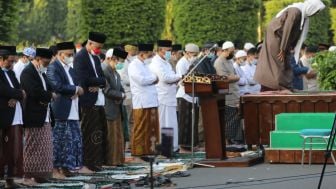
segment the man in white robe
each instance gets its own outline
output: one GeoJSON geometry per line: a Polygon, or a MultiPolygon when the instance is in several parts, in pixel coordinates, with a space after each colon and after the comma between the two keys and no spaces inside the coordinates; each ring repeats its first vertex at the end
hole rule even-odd
{"type": "Polygon", "coordinates": [[[240,79],[238,80],[239,92],[239,96],[241,96],[247,93],[247,87],[249,84],[249,83],[245,74],[241,67],[242,65],[246,60],[247,55],[245,51],[243,50],[238,50],[235,55],[235,60],[236,58],[234,65],[233,63],[234,69],[236,73],[239,77],[240,79]]]}
{"type": "Polygon", "coordinates": [[[251,48],[251,49],[247,51],[247,58],[244,66],[241,67],[246,77],[249,82],[249,84],[247,87],[247,92],[251,94],[256,94],[260,92],[260,90],[261,86],[253,79],[256,68],[257,60],[257,49],[255,48],[251,48]]]}
{"type": "Polygon", "coordinates": [[[176,110],[177,104],[176,94],[177,86],[177,82],[182,78],[174,72],[172,67],[169,61],[171,56],[172,44],[171,40],[160,40],[156,43],[158,43],[158,48],[157,53],[152,60],[152,62],[149,66],[151,71],[160,79],[156,87],[158,93],[159,107],[159,114],[160,128],[173,128],[173,145],[174,151],[178,151],[178,126],[176,110]]]}

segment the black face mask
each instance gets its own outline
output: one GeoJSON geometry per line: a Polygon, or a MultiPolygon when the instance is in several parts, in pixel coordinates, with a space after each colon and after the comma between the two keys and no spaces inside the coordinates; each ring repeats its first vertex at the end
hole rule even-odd
{"type": "Polygon", "coordinates": [[[228,57],[227,56],[227,60],[229,60],[233,58],[234,57],[234,53],[230,53],[228,57]]]}

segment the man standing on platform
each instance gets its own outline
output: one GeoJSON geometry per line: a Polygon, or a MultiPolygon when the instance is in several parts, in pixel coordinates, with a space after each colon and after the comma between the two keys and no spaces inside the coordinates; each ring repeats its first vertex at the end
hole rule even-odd
{"type": "Polygon", "coordinates": [[[177,85],[175,84],[182,78],[174,72],[169,62],[171,56],[171,52],[172,42],[169,40],[160,40],[157,42],[158,48],[157,53],[152,60],[152,62],[149,67],[152,72],[158,77],[159,81],[156,87],[158,93],[159,107],[159,114],[160,128],[173,128],[173,150],[176,151],[179,149],[178,142],[178,126],[176,110],[177,105],[176,94],[177,85]]]}
{"type": "MultiPolygon", "coordinates": [[[[199,144],[198,137],[198,128],[199,112],[199,108],[197,104],[197,97],[193,100],[191,96],[185,93],[185,89],[183,84],[180,84],[176,96],[178,104],[179,120],[178,118],[179,136],[179,143],[182,151],[191,151],[192,142],[191,144],[192,138],[192,105],[194,102],[195,106],[194,135],[194,146],[197,146],[199,144]]],[[[199,51],[199,47],[195,44],[190,43],[185,46],[185,55],[179,61],[176,66],[176,70],[177,74],[181,77],[187,74],[191,66],[196,62],[199,51]]]]}
{"type": "Polygon", "coordinates": [[[101,166],[103,165],[105,152],[104,138],[106,130],[106,121],[104,108],[105,100],[103,92],[106,82],[101,66],[100,60],[98,56],[100,53],[106,38],[104,34],[96,32],[90,32],[88,40],[85,47],[80,50],[76,55],[74,59],[74,69],[77,73],[79,78],[79,84],[84,90],[84,95],[80,96],[79,100],[81,107],[81,128],[83,136],[84,156],[84,165],[93,170],[100,170],[101,166]]]}
{"type": "Polygon", "coordinates": [[[242,142],[243,138],[242,128],[240,124],[239,109],[239,89],[238,82],[240,78],[237,74],[234,68],[232,59],[234,56],[234,52],[235,48],[233,43],[227,40],[222,47],[222,52],[216,60],[214,64],[217,74],[223,76],[227,76],[230,82],[229,87],[231,95],[226,95],[225,102],[225,128],[222,128],[222,130],[225,129],[225,134],[227,142],[225,143],[230,144],[238,142],[242,142]]]}
{"type": "Polygon", "coordinates": [[[151,155],[155,153],[156,146],[160,140],[159,135],[158,100],[158,96],[155,84],[157,84],[159,80],[149,69],[145,63],[147,59],[152,58],[154,44],[139,44],[138,49],[139,49],[139,53],[136,59],[129,65],[128,72],[129,73],[131,90],[132,95],[133,113],[134,124],[131,142],[131,151],[133,156],[151,155]]]}
{"type": "Polygon", "coordinates": [[[294,54],[295,62],[299,62],[299,56],[301,47],[307,36],[309,29],[309,18],[325,8],[325,6],[321,0],[306,0],[301,3],[295,3],[287,7],[278,13],[269,24],[265,33],[265,39],[262,46],[254,78],[257,82],[261,84],[261,91],[284,90],[293,90],[293,73],[290,62],[291,52],[293,48],[295,52],[294,54]]]}
{"type": "Polygon", "coordinates": [[[11,53],[9,50],[0,49],[0,65],[1,69],[0,72],[0,177],[2,180],[7,173],[6,184],[5,188],[16,188],[17,184],[14,182],[14,178],[22,178],[23,174],[23,131],[22,127],[23,123],[22,106],[21,102],[25,98],[26,94],[20,87],[19,83],[16,78],[14,72],[10,69],[14,61],[14,55],[17,53],[14,46],[14,52],[11,53]]]}

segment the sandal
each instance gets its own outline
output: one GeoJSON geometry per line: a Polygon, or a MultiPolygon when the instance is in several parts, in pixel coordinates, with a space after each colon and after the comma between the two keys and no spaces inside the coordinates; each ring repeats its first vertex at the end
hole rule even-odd
{"type": "Polygon", "coordinates": [[[177,172],[170,174],[166,174],[165,176],[169,178],[178,177],[186,177],[190,176],[190,173],[188,173],[185,171],[177,171],[177,172]]]}

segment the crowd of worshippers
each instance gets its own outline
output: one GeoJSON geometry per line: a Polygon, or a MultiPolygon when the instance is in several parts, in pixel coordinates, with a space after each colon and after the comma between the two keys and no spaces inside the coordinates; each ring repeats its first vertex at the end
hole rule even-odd
{"type": "MultiPolygon", "coordinates": [[[[243,129],[239,115],[239,99],[241,95],[260,93],[261,86],[253,79],[262,42],[257,44],[245,43],[243,50],[236,49],[234,44],[229,41],[222,43],[206,43],[200,48],[197,44],[189,43],[184,47],[169,40],[160,40],[155,44],[131,44],[104,50],[102,49],[107,37],[102,33],[90,31],[87,42],[79,46],[71,42],[61,42],[49,48],[38,48],[26,47],[21,54],[16,53],[16,46],[0,46],[0,177],[6,179],[7,186],[14,187],[18,185],[16,178],[22,178],[24,184],[31,185],[46,181],[52,177],[61,179],[72,173],[91,173],[102,170],[102,166],[113,166],[122,165],[125,161],[125,151],[129,150],[134,157],[154,154],[160,141],[161,128],[173,128],[173,148],[175,152],[190,151],[193,145],[197,148],[200,144],[198,127],[200,118],[198,100],[185,92],[184,86],[181,80],[198,62],[202,61],[196,69],[196,73],[223,75],[229,79],[230,94],[225,98],[226,138],[228,144],[244,144],[243,129]],[[194,142],[192,145],[192,104],[195,104],[194,142]]],[[[319,49],[313,46],[303,46],[300,63],[292,62],[297,89],[317,90],[316,73],[311,66],[311,59],[319,49]]]]}

